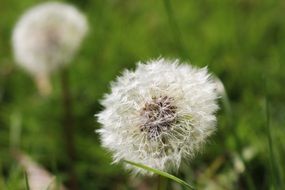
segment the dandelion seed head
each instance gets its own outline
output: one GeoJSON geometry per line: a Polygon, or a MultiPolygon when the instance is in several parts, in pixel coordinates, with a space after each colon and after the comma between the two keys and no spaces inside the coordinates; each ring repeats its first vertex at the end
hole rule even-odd
{"type": "MultiPolygon", "coordinates": [[[[146,64],[138,63],[136,71],[126,70],[116,81],[111,83],[111,92],[105,96],[101,103],[104,107],[103,111],[97,114],[98,120],[103,127],[97,131],[100,134],[102,145],[113,153],[114,162],[118,162],[121,160],[128,160],[146,165],[164,171],[174,170],[178,169],[182,160],[192,158],[201,148],[207,139],[216,129],[216,120],[215,113],[218,109],[217,100],[216,84],[212,79],[206,68],[199,69],[188,64],[182,64],[177,60],[158,59],[149,61],[146,64]]],[[[128,165],[135,173],[150,174],[142,170],[128,165]]]]}
{"type": "Polygon", "coordinates": [[[36,6],[28,10],[20,19],[17,23],[13,31],[12,42],[14,53],[17,63],[33,75],[39,75],[43,74],[47,75],[51,72],[67,63],[72,59],[88,29],[86,18],[74,7],[70,5],[58,2],[48,2],[36,6]]]}
{"type": "Polygon", "coordinates": [[[172,124],[175,122],[176,116],[176,107],[172,105],[172,98],[170,98],[166,96],[162,97],[153,97],[151,101],[152,102],[146,102],[144,107],[142,108],[141,113],[142,124],[139,129],[143,132],[144,130],[147,134],[149,139],[156,138],[158,138],[161,133],[170,129],[172,124]]]}

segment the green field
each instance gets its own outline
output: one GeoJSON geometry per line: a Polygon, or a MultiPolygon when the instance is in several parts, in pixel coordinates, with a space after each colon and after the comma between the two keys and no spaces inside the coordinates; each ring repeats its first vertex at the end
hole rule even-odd
{"type": "MultiPolygon", "coordinates": [[[[284,88],[285,80],[285,2],[281,0],[213,0],[157,0],[71,0],[66,2],[73,4],[86,14],[89,24],[89,32],[82,45],[69,67],[69,79],[73,104],[75,145],[78,154],[73,164],[78,180],[80,189],[86,190],[101,189],[144,189],[155,189],[157,185],[157,177],[133,176],[120,165],[112,165],[112,155],[100,146],[99,136],[94,131],[100,128],[94,115],[102,110],[99,100],[110,91],[109,83],[122,73],[124,69],[134,69],[138,60],[143,62],[160,57],[176,58],[200,67],[208,66],[209,70],[220,78],[226,88],[230,104],[225,106],[221,99],[218,115],[217,130],[201,152],[194,159],[184,162],[179,171],[171,173],[192,184],[198,189],[222,190],[235,189],[278,190],[285,189],[285,92],[284,88]]],[[[35,0],[0,0],[0,189],[17,190],[26,189],[24,171],[10,152],[15,148],[19,148],[57,177],[57,180],[66,184],[69,165],[61,129],[63,115],[60,79],[60,73],[56,72],[51,76],[53,91],[49,97],[40,96],[32,79],[25,71],[16,65],[13,55],[11,43],[11,36],[15,23],[27,9],[43,1],[35,0]]],[[[170,180],[165,182],[165,189],[184,189],[170,180]]]]}

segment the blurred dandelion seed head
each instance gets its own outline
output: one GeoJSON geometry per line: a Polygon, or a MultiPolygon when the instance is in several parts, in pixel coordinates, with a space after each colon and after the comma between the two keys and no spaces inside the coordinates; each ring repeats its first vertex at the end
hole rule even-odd
{"type": "MultiPolygon", "coordinates": [[[[187,64],[180,64],[178,60],[173,60],[160,59],[150,61],[145,64],[139,63],[135,71],[126,71],[111,84],[111,93],[106,95],[101,102],[105,109],[97,115],[99,123],[102,123],[102,128],[98,130],[103,146],[113,152],[114,163],[124,159],[143,164],[160,170],[167,171],[174,169],[178,169],[182,160],[193,157],[205,142],[208,136],[212,134],[216,127],[216,120],[215,113],[218,109],[217,100],[218,96],[215,83],[212,79],[206,68],[199,69],[187,64]]],[[[128,165],[135,173],[150,174],[145,171],[128,165]]]]}
{"type": "Polygon", "coordinates": [[[27,11],[20,19],[16,25],[13,32],[12,42],[17,63],[33,75],[47,75],[56,69],[67,63],[69,63],[80,44],[88,29],[87,21],[84,15],[78,11],[75,7],[67,4],[56,2],[47,2],[34,7],[27,11]]]}

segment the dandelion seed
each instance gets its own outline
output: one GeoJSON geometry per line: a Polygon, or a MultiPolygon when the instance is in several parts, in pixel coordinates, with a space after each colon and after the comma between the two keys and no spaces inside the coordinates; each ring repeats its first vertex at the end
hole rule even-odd
{"type": "Polygon", "coordinates": [[[47,2],[34,7],[27,11],[20,19],[16,25],[13,32],[12,42],[15,58],[18,64],[35,77],[41,86],[47,86],[48,83],[47,79],[51,72],[63,66],[71,61],[88,29],[86,18],[74,7],[67,4],[56,2],[47,2]]]}
{"type": "MultiPolygon", "coordinates": [[[[164,59],[150,61],[145,64],[139,63],[135,71],[125,71],[111,86],[111,93],[106,95],[101,102],[105,109],[97,115],[99,123],[103,126],[98,131],[101,137],[102,145],[108,149],[113,153],[114,163],[124,159],[143,164],[163,171],[167,171],[179,168],[180,164],[183,159],[192,158],[199,151],[206,140],[215,130],[216,120],[215,113],[218,108],[217,101],[218,95],[216,89],[216,83],[211,77],[206,68],[199,69],[193,66],[185,64],[180,64],[178,60],[173,61],[164,59]]],[[[150,174],[137,168],[132,168],[135,173],[150,174]]]]}

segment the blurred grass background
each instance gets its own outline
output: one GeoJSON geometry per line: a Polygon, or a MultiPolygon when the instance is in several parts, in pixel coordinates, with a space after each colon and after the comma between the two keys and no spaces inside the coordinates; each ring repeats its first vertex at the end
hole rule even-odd
{"type": "MultiPolygon", "coordinates": [[[[90,31],[81,48],[69,67],[71,88],[74,104],[76,145],[78,156],[75,166],[80,184],[80,189],[138,189],[140,183],[146,183],[152,187],[155,179],[133,178],[118,165],[111,165],[111,155],[100,147],[98,136],[93,131],[100,127],[93,116],[102,109],[98,101],[109,89],[109,83],[126,68],[132,69],[139,60],[144,61],[161,56],[171,58],[179,58],[201,67],[206,66],[222,80],[227,90],[232,108],[229,114],[223,107],[218,113],[218,130],[205,147],[202,154],[187,162],[176,175],[187,181],[193,181],[198,189],[284,189],[285,173],[285,89],[285,0],[237,0],[233,1],[223,0],[216,1],[208,0],[191,1],[187,0],[176,1],[172,0],[145,1],[133,0],[71,0],[66,2],[73,4],[86,14],[90,27],[90,31]],[[272,142],[269,147],[269,134],[272,142]]],[[[15,65],[11,45],[11,33],[16,22],[25,10],[43,1],[35,0],[0,0],[0,189],[25,189],[24,172],[10,154],[10,147],[18,146],[64,182],[66,178],[66,159],[61,130],[62,109],[60,99],[61,93],[58,72],[52,76],[53,94],[45,99],[39,95],[30,76],[15,65]]],[[[175,184],[168,183],[168,189],[182,189],[175,184]]]]}

